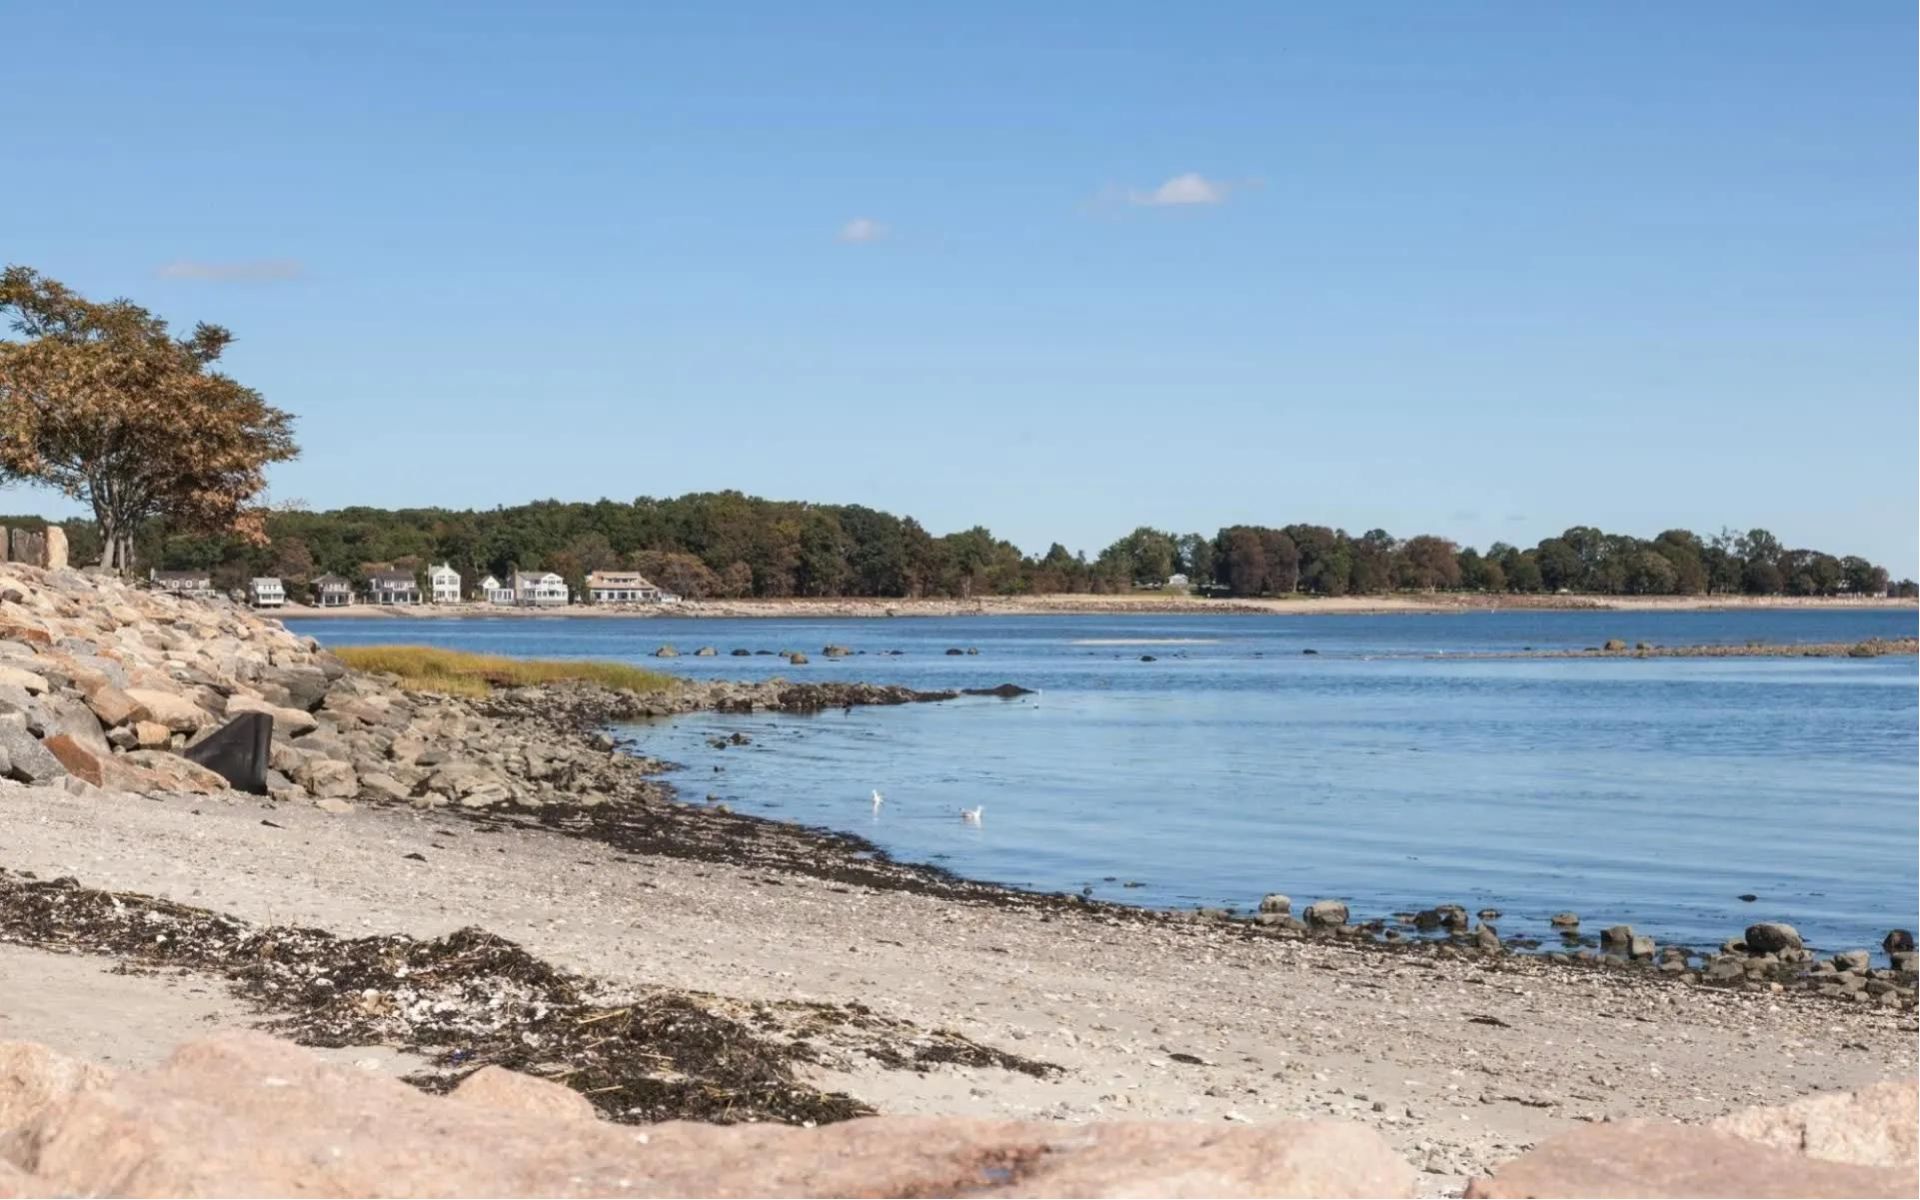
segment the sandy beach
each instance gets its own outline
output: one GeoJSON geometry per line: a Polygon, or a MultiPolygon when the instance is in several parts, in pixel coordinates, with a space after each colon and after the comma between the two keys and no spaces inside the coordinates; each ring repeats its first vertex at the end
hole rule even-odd
{"type": "MultiPolygon", "coordinates": [[[[1916,1044],[1913,1012],[1790,993],[1715,990],[1641,971],[1558,967],[1539,958],[1398,953],[1328,941],[1251,938],[1237,927],[1008,907],[689,859],[632,856],[600,843],[531,830],[490,837],[443,814],[365,808],[343,815],[246,799],[87,797],[0,783],[13,822],[6,867],[199,905],[253,921],[316,926],[347,935],[393,932],[430,936],[477,924],[618,992],[687,988],[745,1003],[857,1002],[927,1029],[950,1028],[974,1040],[1065,1068],[1047,1079],[994,1068],[889,1069],[868,1061],[815,1070],[813,1080],[893,1113],[1240,1121],[1329,1114],[1373,1125],[1418,1167],[1436,1195],[1571,1123],[1652,1115],[1699,1121],[1743,1107],[1910,1074],[1916,1044]]],[[[189,1030],[257,1021],[204,976],[112,974],[113,961],[9,949],[3,1036],[74,1045],[125,1064],[153,1061],[189,1030]]]]}
{"type": "Polygon", "coordinates": [[[1138,592],[1125,595],[1060,594],[972,599],[838,598],[739,599],[688,601],[673,605],[575,605],[545,608],[527,608],[471,603],[398,607],[363,604],[325,609],[293,603],[261,614],[284,619],[347,618],[769,618],[844,618],[1160,614],[1375,615],[1482,612],[1520,610],[1654,612],[1784,610],[1904,610],[1920,612],[1920,601],[1879,598],[1864,600],[1774,596],[1619,596],[1440,593],[1424,595],[1218,599],[1138,592]]]}

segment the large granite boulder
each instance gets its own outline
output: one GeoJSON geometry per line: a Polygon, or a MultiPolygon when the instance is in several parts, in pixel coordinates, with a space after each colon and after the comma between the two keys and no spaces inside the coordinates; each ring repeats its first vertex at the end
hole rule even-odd
{"type": "Polygon", "coordinates": [[[638,1129],[590,1119],[539,1081],[471,1080],[452,1098],[429,1096],[389,1079],[326,1064],[310,1052],[259,1034],[242,1033],[191,1042],[154,1070],[68,1086],[40,1085],[28,1098],[0,1076],[0,1111],[20,1111],[19,1122],[0,1138],[0,1160],[18,1173],[9,1185],[22,1194],[118,1195],[587,1196],[777,1195],[781,1196],[1074,1195],[1407,1197],[1414,1193],[1415,1174],[1374,1131],[1335,1121],[1284,1121],[1240,1126],[1185,1122],[1080,1124],[882,1116],[812,1128],[675,1122],[638,1129]]]}

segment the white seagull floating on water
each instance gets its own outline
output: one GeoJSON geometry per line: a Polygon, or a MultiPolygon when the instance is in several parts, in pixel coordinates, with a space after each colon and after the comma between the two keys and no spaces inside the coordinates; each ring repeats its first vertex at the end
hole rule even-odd
{"type": "Polygon", "coordinates": [[[960,815],[965,823],[975,825],[981,825],[983,821],[984,804],[970,809],[960,809],[960,815]]]}
{"type": "Polygon", "coordinates": [[[877,815],[880,811],[886,799],[878,789],[872,790],[872,810],[877,815]]]}

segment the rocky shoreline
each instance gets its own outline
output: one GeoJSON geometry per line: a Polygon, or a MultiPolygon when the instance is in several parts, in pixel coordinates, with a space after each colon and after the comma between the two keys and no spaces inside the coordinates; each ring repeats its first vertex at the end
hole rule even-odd
{"type": "MultiPolygon", "coordinates": [[[[856,706],[945,702],[960,693],[841,682],[688,683],[664,692],[637,694],[577,683],[504,689],[476,699],[404,691],[393,678],[350,673],[313,641],[226,603],[180,599],[93,576],[8,565],[15,583],[0,590],[0,773],[33,784],[218,794],[226,782],[177,753],[233,714],[265,711],[275,725],[266,792],[278,804],[309,804],[342,815],[357,805],[394,805],[470,819],[494,828],[539,828],[606,843],[624,851],[772,869],[860,886],[1043,911],[1092,913],[1131,921],[1216,921],[1255,937],[1329,937],[1387,950],[1490,955],[1541,948],[1541,939],[1500,934],[1495,912],[1471,922],[1460,905],[1351,920],[1343,902],[1319,900],[1294,917],[1286,896],[1268,896],[1256,914],[1156,912],[1064,894],[1038,894],[956,877],[930,865],[896,863],[867,839],[684,802],[657,776],[663,765],[609,735],[607,728],[700,711],[805,713],[856,706]]],[[[1622,925],[1595,939],[1580,935],[1576,918],[1556,923],[1543,958],[1554,965],[1639,968],[1652,978],[1739,987],[1795,987],[1833,998],[1913,1009],[1916,983],[1910,931],[1889,933],[1884,967],[1859,947],[1822,962],[1791,933],[1779,945],[1735,929],[1718,951],[1654,943],[1622,925]]],[[[1591,655],[1645,656],[1713,650],[1736,654],[1780,651],[1756,646],[1667,648],[1609,643],[1591,655]]],[[[1873,643],[1872,653],[1913,653],[1908,643],[1873,643]]],[[[974,694],[1008,696],[1025,691],[1010,684],[974,694]]]]}
{"type": "MultiPolygon", "coordinates": [[[[1844,1044],[1813,1056],[1814,1075],[1768,1075],[1771,1096],[1791,1096],[1814,1080],[1857,1083],[1875,1076],[1845,1046],[1869,1047],[1876,1063],[1911,1052],[1915,982],[1910,941],[1882,966],[1850,950],[1821,960],[1786,930],[1756,926],[1710,952],[1658,947],[1632,929],[1533,941],[1454,905],[1365,920],[1334,900],[1301,906],[1275,894],[1247,912],[1169,912],[1014,890],[892,860],[864,840],[685,802],[606,727],[704,709],[795,710],[953,700],[952,695],[854,684],[698,684],[648,697],[565,684],[502,691],[473,700],[403,691],[391,679],[350,673],[314,642],[225,603],[184,600],[99,577],[6,565],[0,579],[0,798],[17,817],[0,884],[0,943],[115,958],[143,972],[173,963],[222,979],[305,1042],[378,1037],[435,1057],[459,1052],[447,1034],[373,1022],[351,1004],[404,1012],[425,993],[394,969],[421,966],[449,1002],[482,1003],[533,980],[491,1033],[462,1028],[466,1052],[545,1036],[542,1013],[612,1022],[632,1048],[666,1037],[638,1081],[587,1055],[569,1087],[609,1087],[640,1115],[700,1115],[701,1088],[662,1091],[664,1083],[713,1078],[697,1056],[663,1069],[673,1030],[700,1031],[717,1062],[739,1052],[767,1064],[740,1111],[776,1121],[855,1115],[835,1094],[887,1111],[1047,1112],[1076,1095],[1062,1114],[1210,1112],[1215,1118],[1274,1103],[1357,1117],[1384,1130],[1438,1178],[1456,1178],[1528,1143],[1536,1111],[1603,1111],[1609,1088],[1552,1092],[1561,1038],[1540,1039],[1543,1002],[1563,1024],[1587,1021],[1591,997],[1714,1042],[1763,1027],[1797,1039],[1845,1029],[1844,1044]],[[1224,1048],[1247,1020],[1249,1063],[1273,1031],[1220,998],[1268,970],[1283,970],[1296,1019],[1317,1029],[1332,1005],[1391,1034],[1392,1071],[1446,1080],[1418,1016],[1355,1002],[1380,988],[1424,998],[1439,981],[1471,1008],[1445,1018],[1476,1030],[1516,1083],[1433,1100],[1353,1101],[1353,1078],[1385,1088],[1364,1049],[1339,1060],[1345,1090],[1280,1062],[1242,1071],[1224,1048]],[[274,724],[268,796],[245,796],[179,753],[228,717],[265,711],[274,724]],[[1030,995],[1010,1025],[976,1015],[1025,973],[1072,971],[1030,995]],[[1469,1099],[1504,1123],[1473,1135],[1429,1122],[1469,1099]],[[1031,1015],[1071,990],[1090,1013],[1035,1032],[1031,1015]],[[1139,1092],[1138,1067],[1195,1076],[1139,1092]],[[1181,1041],[1196,1002],[1207,1009],[1205,1041],[1181,1041]],[[451,915],[422,927],[423,903],[451,915]],[[599,932],[595,913],[622,914],[599,932]]],[[[1700,1060],[1690,1095],[1730,1096],[1757,1076],[1718,1075],[1726,1056],[1700,1060]]],[[[1652,1078],[1621,1099],[1684,1116],[1691,1101],[1652,1078]]],[[[438,1087],[475,1064],[447,1057],[416,1082],[438,1087]]],[[[588,1047],[561,1037],[535,1066],[541,1072],[588,1047]]],[[[1292,1052],[1315,1057],[1347,1042],[1332,1030],[1292,1052]]]]}
{"type": "Polygon", "coordinates": [[[1574,649],[1540,650],[1529,648],[1520,651],[1449,654],[1446,658],[1519,659],[1645,658],[1847,658],[1862,659],[1896,656],[1910,656],[1920,653],[1920,638],[1887,639],[1870,638],[1856,642],[1706,644],[1682,646],[1663,646],[1641,641],[1630,645],[1623,639],[1611,639],[1601,646],[1574,649]]]}

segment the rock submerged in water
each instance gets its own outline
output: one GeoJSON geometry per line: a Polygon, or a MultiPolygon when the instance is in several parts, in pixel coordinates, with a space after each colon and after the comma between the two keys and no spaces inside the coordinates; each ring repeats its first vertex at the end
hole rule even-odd
{"type": "Polygon", "coordinates": [[[712,657],[717,656],[717,648],[710,646],[703,646],[695,651],[695,657],[712,657]]]}
{"type": "Polygon", "coordinates": [[[1571,912],[1562,912],[1553,915],[1550,919],[1550,925],[1559,929],[1577,929],[1581,923],[1578,914],[1571,912]]]}
{"type": "Polygon", "coordinates": [[[677,649],[670,645],[663,645],[654,652],[653,656],[657,658],[669,658],[678,657],[679,653],[677,649]]]}
{"type": "Polygon", "coordinates": [[[802,652],[795,651],[788,654],[787,659],[791,665],[806,665],[809,661],[807,655],[802,652]]]}
{"type": "Polygon", "coordinates": [[[1780,923],[1757,923],[1746,928],[1743,940],[1749,952],[1753,954],[1777,953],[1787,950],[1800,950],[1804,945],[1795,927],[1780,923]]]}
{"type": "Polygon", "coordinates": [[[1617,925],[1603,930],[1600,936],[1600,945],[1603,951],[1619,954],[1628,954],[1635,935],[1633,928],[1628,925],[1617,925]]]}
{"type": "Polygon", "coordinates": [[[991,688],[982,688],[962,689],[962,694],[973,696],[989,696],[1001,698],[1013,698],[1026,695],[1034,694],[1032,690],[1010,683],[1004,683],[991,688]]]}

